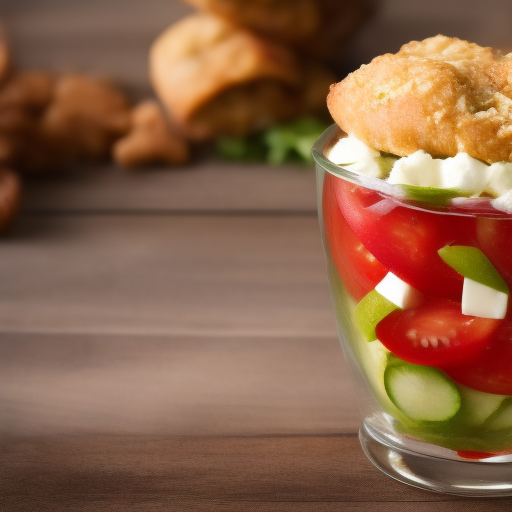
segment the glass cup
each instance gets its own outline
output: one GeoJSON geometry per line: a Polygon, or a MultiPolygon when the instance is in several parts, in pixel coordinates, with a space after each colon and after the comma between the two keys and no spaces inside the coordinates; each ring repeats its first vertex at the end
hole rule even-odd
{"type": "MultiPolygon", "coordinates": [[[[334,165],[324,156],[343,134],[335,124],[325,132],[312,148],[317,174],[318,211],[328,270],[331,295],[343,350],[354,380],[362,417],[359,437],[363,450],[375,466],[391,477],[414,486],[447,493],[474,496],[512,496],[512,307],[507,302],[507,285],[502,290],[501,303],[507,312],[504,319],[492,319],[461,312],[462,293],[469,275],[483,274],[486,284],[490,267],[498,271],[498,279],[512,284],[512,217],[492,208],[489,198],[455,198],[446,192],[401,187],[334,165]],[[463,258],[466,253],[484,254],[487,258],[463,258]],[[439,250],[445,248],[454,257],[448,258],[439,250]],[[450,251],[453,246],[462,247],[461,252],[450,251]]],[[[496,294],[484,295],[490,286],[469,295],[479,305],[494,304],[496,294]]]]}

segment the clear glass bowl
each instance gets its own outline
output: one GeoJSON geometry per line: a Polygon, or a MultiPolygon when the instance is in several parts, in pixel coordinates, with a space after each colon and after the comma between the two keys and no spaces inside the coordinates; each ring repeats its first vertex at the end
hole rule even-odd
{"type": "MultiPolygon", "coordinates": [[[[335,124],[327,130],[313,147],[312,153],[316,164],[319,217],[327,264],[331,294],[343,350],[354,379],[362,417],[360,442],[368,458],[385,473],[402,482],[440,492],[476,496],[512,495],[512,309],[510,305],[504,320],[490,320],[462,315],[460,307],[464,277],[442,260],[437,251],[445,246],[477,247],[487,256],[502,277],[512,285],[512,217],[492,208],[489,199],[442,199],[435,207],[422,196],[406,195],[402,187],[334,165],[324,156],[343,134],[335,124]],[[403,309],[388,304],[374,288],[390,271],[421,293],[409,297],[411,302],[403,309]]],[[[396,282],[388,285],[387,291],[397,289],[396,282]]]]}

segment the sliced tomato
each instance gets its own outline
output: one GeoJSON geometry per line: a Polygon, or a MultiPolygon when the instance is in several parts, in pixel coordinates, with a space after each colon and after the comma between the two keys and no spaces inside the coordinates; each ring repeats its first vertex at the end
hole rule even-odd
{"type": "Polygon", "coordinates": [[[327,173],[324,178],[323,197],[323,221],[326,240],[334,264],[340,275],[342,281],[350,294],[358,301],[374,288],[383,279],[387,272],[386,268],[368,251],[348,224],[342,214],[337,202],[335,183],[341,179],[327,173]]]}
{"type": "Polygon", "coordinates": [[[461,303],[443,299],[429,299],[417,307],[404,310],[396,310],[383,319],[376,327],[377,338],[394,354],[401,359],[415,364],[440,367],[471,362],[480,357],[492,344],[494,335],[501,324],[501,320],[479,318],[461,314],[461,303]]]}
{"type": "Polygon", "coordinates": [[[512,288],[512,215],[511,217],[502,219],[479,217],[476,222],[477,228],[477,237],[480,247],[506,281],[512,288]]]}
{"type": "Polygon", "coordinates": [[[405,206],[393,199],[382,196],[378,193],[342,180],[338,180],[334,185],[339,206],[347,222],[367,249],[387,268],[400,278],[425,294],[456,300],[461,300],[463,277],[442,261],[437,251],[448,244],[465,245],[475,245],[476,231],[475,218],[429,212],[405,206]]]}
{"type": "Polygon", "coordinates": [[[496,335],[492,345],[475,361],[469,364],[454,366],[447,366],[442,368],[453,380],[468,387],[479,391],[496,394],[507,395],[512,395],[512,321],[508,317],[503,323],[496,335]]]}

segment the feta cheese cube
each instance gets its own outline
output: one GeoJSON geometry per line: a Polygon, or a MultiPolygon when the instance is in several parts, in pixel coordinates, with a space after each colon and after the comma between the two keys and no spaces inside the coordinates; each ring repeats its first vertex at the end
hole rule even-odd
{"type": "Polygon", "coordinates": [[[391,302],[400,308],[404,309],[416,306],[421,302],[423,295],[418,290],[406,283],[394,274],[389,272],[380,283],[376,286],[375,290],[391,302]]]}
{"type": "Polygon", "coordinates": [[[394,184],[400,184],[424,187],[441,187],[441,181],[440,172],[441,168],[441,160],[433,158],[422,150],[420,150],[407,157],[400,158],[394,165],[387,182],[394,184]]]}
{"type": "Polygon", "coordinates": [[[471,157],[466,153],[459,153],[454,157],[441,160],[440,184],[438,188],[448,188],[471,192],[473,196],[478,196],[487,188],[491,173],[488,165],[471,157]]]}
{"type": "Polygon", "coordinates": [[[505,318],[508,300],[508,294],[501,292],[472,280],[468,278],[464,278],[462,298],[462,314],[484,318],[501,319],[505,318]]]}

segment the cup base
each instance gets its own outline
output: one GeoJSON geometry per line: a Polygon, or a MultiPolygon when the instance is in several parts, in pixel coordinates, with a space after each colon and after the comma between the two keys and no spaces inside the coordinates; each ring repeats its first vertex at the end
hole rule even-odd
{"type": "Polygon", "coordinates": [[[389,476],[399,481],[412,486],[437,492],[463,496],[484,497],[512,496],[512,463],[507,456],[508,461],[501,460],[497,457],[490,461],[470,461],[441,457],[413,451],[397,444],[387,437],[383,436],[372,426],[370,421],[365,421],[362,425],[359,432],[359,439],[362,447],[367,457],[376,467],[389,476]]]}

